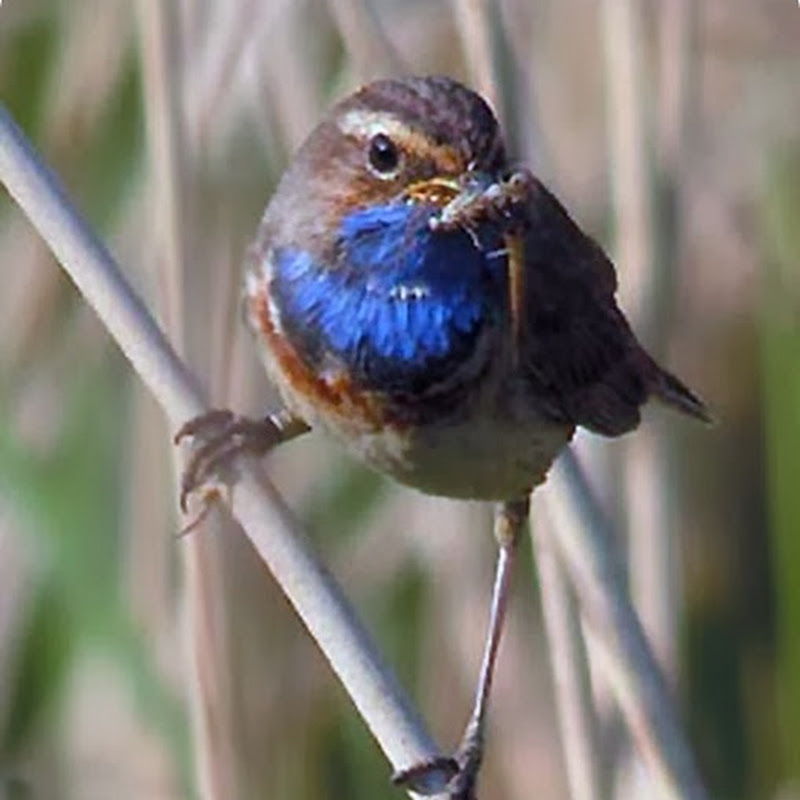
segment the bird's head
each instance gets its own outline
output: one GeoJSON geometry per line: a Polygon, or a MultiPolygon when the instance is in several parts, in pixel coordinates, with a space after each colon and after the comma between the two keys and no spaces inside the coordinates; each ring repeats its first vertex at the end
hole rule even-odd
{"type": "Polygon", "coordinates": [[[495,116],[482,97],[449,77],[411,77],[373,82],[337,104],[304,142],[276,191],[269,215],[282,238],[295,232],[286,228],[302,228],[306,237],[326,239],[342,220],[355,211],[399,203],[441,208],[475,184],[488,185],[499,178],[506,168],[506,156],[502,135],[495,116]]]}

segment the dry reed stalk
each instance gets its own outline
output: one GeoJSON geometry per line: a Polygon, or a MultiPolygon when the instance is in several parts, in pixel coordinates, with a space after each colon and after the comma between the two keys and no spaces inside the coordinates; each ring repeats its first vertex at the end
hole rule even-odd
{"type": "MultiPolygon", "coordinates": [[[[233,516],[239,522],[261,558],[266,563],[337,674],[395,770],[439,755],[436,747],[334,580],[313,554],[302,531],[260,469],[251,459],[241,459],[238,480],[228,499],[233,516]]],[[[133,292],[104,246],[73,208],[59,182],[43,164],[4,108],[0,105],[0,180],[24,211],[168,415],[171,429],[208,409],[194,377],[177,356],[139,298],[133,292]]]]}
{"type": "Polygon", "coordinates": [[[543,534],[541,529],[552,524],[547,515],[547,504],[535,497],[534,514],[535,524],[530,527],[536,558],[542,606],[556,697],[556,704],[566,765],[571,800],[602,800],[601,750],[598,738],[598,722],[595,711],[588,662],[588,657],[580,621],[580,611],[559,555],[552,544],[555,531],[543,534]]]}
{"type": "Polygon", "coordinates": [[[359,81],[366,81],[377,78],[407,73],[408,68],[389,37],[387,37],[372,6],[364,0],[329,0],[328,5],[344,41],[351,61],[359,81]]]}
{"type": "Polygon", "coordinates": [[[453,0],[454,12],[469,73],[470,83],[478,92],[488,99],[500,118],[504,118],[501,100],[500,85],[492,38],[494,22],[489,0],[453,0]]]}
{"type": "Polygon", "coordinates": [[[628,597],[624,573],[616,555],[613,536],[573,452],[569,449],[556,463],[551,471],[546,496],[548,515],[553,521],[552,546],[559,555],[577,596],[587,631],[591,634],[592,656],[596,656],[609,683],[635,745],[647,765],[657,797],[673,800],[706,800],[707,796],[679,720],[677,708],[651,649],[641,623],[628,597]]]}
{"type": "MultiPolygon", "coordinates": [[[[154,199],[150,223],[154,228],[156,281],[167,330],[179,353],[187,353],[186,306],[187,256],[190,227],[187,213],[189,173],[184,125],[182,84],[183,40],[175,7],[156,0],[141,0],[138,4],[144,87],[144,105],[152,167],[151,175],[154,199]]],[[[179,546],[183,567],[182,595],[183,636],[190,679],[187,683],[198,791],[203,800],[225,800],[239,796],[231,698],[231,672],[222,567],[215,536],[184,537],[179,546]]],[[[174,487],[180,484],[182,461],[177,450],[173,450],[174,487]]]]}
{"type": "MultiPolygon", "coordinates": [[[[615,227],[615,250],[620,271],[622,302],[636,325],[649,338],[654,339],[656,324],[662,317],[657,306],[667,304],[667,293],[659,281],[659,268],[666,266],[659,257],[659,223],[656,217],[656,172],[648,122],[654,109],[648,103],[652,87],[644,44],[644,10],[640,0],[607,0],[603,6],[603,40],[606,58],[610,168],[615,227]]],[[[674,684],[677,667],[678,597],[677,538],[672,535],[670,520],[670,490],[663,443],[656,428],[646,427],[627,443],[623,471],[625,515],[628,531],[629,565],[632,594],[660,666],[674,684]]],[[[642,772],[629,762],[629,754],[620,763],[620,797],[639,797],[644,790],[642,772]]]]}

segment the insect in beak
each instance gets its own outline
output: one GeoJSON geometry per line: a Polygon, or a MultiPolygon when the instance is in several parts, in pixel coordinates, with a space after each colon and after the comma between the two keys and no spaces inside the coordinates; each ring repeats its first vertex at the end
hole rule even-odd
{"type": "Polygon", "coordinates": [[[512,355],[515,363],[519,362],[519,354],[521,350],[522,336],[524,330],[525,292],[525,275],[524,242],[520,231],[510,231],[504,235],[507,254],[509,297],[509,305],[511,313],[512,355]]]}

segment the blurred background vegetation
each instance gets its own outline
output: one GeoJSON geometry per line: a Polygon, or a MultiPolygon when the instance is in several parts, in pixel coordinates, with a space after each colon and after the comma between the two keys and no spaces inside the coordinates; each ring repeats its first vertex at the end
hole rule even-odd
{"type": "MultiPolygon", "coordinates": [[[[516,149],[558,193],[580,222],[618,256],[622,300],[650,348],[708,400],[718,422],[709,430],[653,408],[640,435],[619,442],[579,441],[630,557],[631,584],[666,670],[673,677],[712,796],[734,800],[800,798],[800,90],[800,10],[794,0],[498,0],[497,4],[438,0],[246,0],[161,3],[156,0],[5,0],[0,7],[0,97],[45,155],[208,385],[216,403],[257,414],[275,401],[234,311],[240,262],[267,198],[289,155],[332,101],[367,79],[399,69],[454,74],[494,94],[516,149]],[[169,270],[179,252],[185,274],[169,270]]],[[[241,535],[218,520],[194,535],[201,557],[189,564],[178,539],[169,431],[155,405],[17,208],[4,193],[0,205],[0,798],[367,798],[404,796],[387,785],[388,767],[327,666],[241,535]],[[205,742],[191,736],[191,718],[206,713],[205,742]],[[184,591],[193,568],[203,602],[184,591]]],[[[465,719],[480,654],[493,558],[487,508],[425,498],[383,482],[313,434],[273,455],[269,468],[444,744],[454,743],[465,719]]],[[[484,781],[487,797],[558,799],[567,795],[534,572],[520,577],[501,660],[484,781]]],[[[605,721],[618,798],[652,797],[646,786],[625,779],[625,739],[611,716],[605,721]]]]}

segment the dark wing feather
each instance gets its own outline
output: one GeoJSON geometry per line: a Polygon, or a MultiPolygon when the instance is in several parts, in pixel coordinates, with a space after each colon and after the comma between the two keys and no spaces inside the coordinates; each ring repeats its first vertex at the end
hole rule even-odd
{"type": "Polygon", "coordinates": [[[532,400],[544,404],[544,410],[557,419],[582,426],[604,435],[617,436],[638,426],[641,406],[652,394],[686,412],[706,419],[705,407],[684,385],[660,368],[640,346],[614,299],[617,283],[614,267],[600,247],[583,233],[556,198],[539,181],[534,181],[527,213],[525,240],[525,313],[521,345],[522,363],[532,400]]]}

